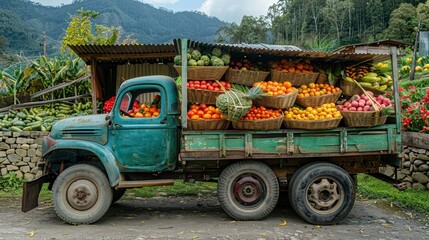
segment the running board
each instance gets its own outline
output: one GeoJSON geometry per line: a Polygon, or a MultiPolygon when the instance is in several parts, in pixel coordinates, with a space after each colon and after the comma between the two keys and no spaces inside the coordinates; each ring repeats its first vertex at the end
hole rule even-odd
{"type": "Polygon", "coordinates": [[[156,179],[154,180],[149,180],[129,181],[120,181],[116,188],[134,188],[150,186],[159,186],[174,185],[174,180],[172,179],[156,179]]]}

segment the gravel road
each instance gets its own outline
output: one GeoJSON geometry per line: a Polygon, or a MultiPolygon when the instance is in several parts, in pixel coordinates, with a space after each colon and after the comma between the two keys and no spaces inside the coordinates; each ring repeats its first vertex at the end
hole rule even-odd
{"type": "Polygon", "coordinates": [[[38,208],[26,213],[20,212],[20,200],[9,198],[0,200],[0,239],[114,239],[254,239],[258,240],[271,239],[395,239],[429,239],[429,220],[417,216],[412,213],[396,207],[385,201],[363,200],[356,202],[354,208],[346,219],[338,225],[326,226],[317,226],[309,224],[300,219],[287,204],[283,204],[288,199],[281,199],[275,211],[266,220],[242,222],[232,220],[223,212],[215,197],[200,194],[199,196],[185,197],[171,197],[137,198],[119,201],[113,205],[104,218],[92,225],[71,226],[59,220],[56,216],[50,202],[42,202],[38,208]],[[278,225],[284,220],[288,223],[284,226],[278,225]]]}

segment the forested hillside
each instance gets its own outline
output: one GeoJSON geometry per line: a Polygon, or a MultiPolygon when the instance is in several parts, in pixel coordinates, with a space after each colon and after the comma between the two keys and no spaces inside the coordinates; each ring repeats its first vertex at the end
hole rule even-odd
{"type": "Polygon", "coordinates": [[[233,43],[242,42],[254,43],[259,42],[271,42],[277,44],[291,44],[319,50],[325,50],[347,44],[373,41],[387,38],[401,40],[411,43],[414,41],[418,20],[422,20],[422,30],[429,30],[429,1],[425,0],[280,0],[270,7],[267,15],[259,18],[244,16],[240,24],[225,25],[220,29],[217,41],[233,43]]]}
{"type": "Polygon", "coordinates": [[[181,12],[175,13],[163,9],[159,9],[135,0],[75,0],[72,4],[55,7],[47,7],[25,0],[0,0],[0,50],[4,49],[10,52],[21,52],[28,55],[34,55],[42,52],[43,30],[47,35],[49,52],[57,49],[70,19],[69,15],[74,15],[77,9],[92,10],[100,13],[100,16],[93,22],[107,26],[121,27],[123,36],[130,35],[140,43],[161,43],[170,42],[174,38],[186,37],[202,41],[212,41],[218,28],[222,23],[221,21],[198,12],[181,12]]]}

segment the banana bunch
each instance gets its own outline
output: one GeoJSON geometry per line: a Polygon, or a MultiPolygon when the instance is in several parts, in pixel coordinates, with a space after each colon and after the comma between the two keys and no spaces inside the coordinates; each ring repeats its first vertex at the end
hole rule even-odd
{"type": "MultiPolygon", "coordinates": [[[[387,73],[378,74],[374,72],[368,72],[363,76],[355,80],[362,86],[366,88],[372,89],[376,89],[380,91],[385,91],[390,87],[393,85],[393,81],[390,75],[386,74],[387,73]]],[[[353,82],[354,78],[346,77],[345,80],[348,81],[353,82]]]]}

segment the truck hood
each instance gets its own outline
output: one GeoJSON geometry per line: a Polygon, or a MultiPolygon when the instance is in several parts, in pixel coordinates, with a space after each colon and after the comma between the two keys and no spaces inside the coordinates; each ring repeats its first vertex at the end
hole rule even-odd
{"type": "Polygon", "coordinates": [[[96,115],[73,117],[61,120],[54,124],[50,133],[51,138],[56,139],[64,139],[83,140],[92,141],[104,145],[107,141],[107,127],[108,121],[105,120],[106,114],[100,114],[96,115]]]}

